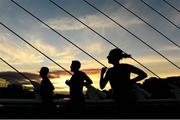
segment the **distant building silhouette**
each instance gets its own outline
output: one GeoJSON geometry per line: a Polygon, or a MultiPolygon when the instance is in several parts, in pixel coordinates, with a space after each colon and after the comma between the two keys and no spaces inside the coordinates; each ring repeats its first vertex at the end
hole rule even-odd
{"type": "Polygon", "coordinates": [[[0,98],[34,98],[34,93],[25,89],[23,89],[22,85],[18,84],[8,84],[7,87],[4,87],[0,88],[0,98]]]}

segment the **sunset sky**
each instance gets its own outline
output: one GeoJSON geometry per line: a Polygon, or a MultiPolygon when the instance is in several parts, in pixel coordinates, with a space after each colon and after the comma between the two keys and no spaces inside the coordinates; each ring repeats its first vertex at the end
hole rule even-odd
{"type": "MultiPolygon", "coordinates": [[[[99,77],[99,71],[103,66],[66,41],[61,37],[21,9],[9,0],[0,0],[0,22],[6,25],[13,30],[19,35],[33,45],[50,57],[55,61],[68,70],[72,60],[77,60],[81,61],[82,65],[81,69],[89,69],[86,71],[94,82],[96,87],[98,87],[99,77]]],[[[81,0],[53,0],[59,5],[65,9],[99,33],[127,53],[132,55],[137,60],[161,77],[175,76],[179,76],[180,70],[167,61],[141,42],[97,11],[81,0]]],[[[18,3],[70,40],[84,50],[108,67],[111,67],[106,58],[110,50],[114,48],[114,47],[70,16],[55,6],[49,0],[14,0],[18,3]]],[[[45,66],[49,67],[51,72],[57,75],[52,81],[57,88],[64,89],[65,85],[64,80],[71,78],[64,73],[60,74],[54,71],[60,71],[62,69],[40,54],[1,25],[0,26],[0,56],[20,71],[38,74],[40,67],[45,66]]],[[[114,19],[120,24],[132,32],[144,41],[173,62],[180,67],[180,49],[130,13],[118,5],[112,0],[87,0],[92,4],[114,19]]],[[[177,28],[148,7],[139,0],[117,0],[122,4],[134,12],[160,31],[180,46],[179,33],[180,35],[180,29],[177,28]]],[[[161,0],[143,0],[156,9],[178,26],[180,26],[180,14],[161,0]]],[[[138,64],[131,59],[127,59],[122,61],[123,62],[131,64],[140,68],[148,74],[148,77],[154,77],[154,75],[138,64]]],[[[0,61],[0,72],[9,71],[14,71],[4,63],[0,61]]],[[[167,0],[177,8],[180,8],[180,0],[167,0]]]]}

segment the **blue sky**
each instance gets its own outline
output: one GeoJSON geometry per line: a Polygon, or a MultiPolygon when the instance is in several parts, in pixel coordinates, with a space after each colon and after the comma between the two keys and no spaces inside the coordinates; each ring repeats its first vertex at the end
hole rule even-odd
{"type": "MultiPolygon", "coordinates": [[[[52,58],[68,70],[72,60],[76,59],[82,61],[82,69],[86,69],[101,68],[102,66],[66,41],[51,30],[46,27],[14,4],[9,0],[0,0],[0,21],[12,29],[29,42],[52,58]]],[[[81,0],[53,0],[58,4],[91,27],[112,42],[131,55],[161,77],[179,75],[180,70],[176,68],[131,35],[115,24],[81,0]]],[[[34,14],[67,38],[109,67],[112,66],[107,63],[106,57],[111,49],[115,48],[67,14],[55,6],[47,0],[17,0],[15,1],[34,14]]],[[[88,1],[107,14],[119,23],[128,29],[179,66],[180,66],[180,49],[171,43],[137,18],[111,0],[90,0],[88,1]]],[[[37,72],[41,66],[47,66],[52,70],[58,70],[60,68],[34,50],[23,42],[2,26],[0,26],[0,56],[21,71],[37,72]]],[[[142,3],[138,0],[117,0],[140,16],[179,45],[180,45],[179,34],[180,34],[180,30],[168,22],[163,18],[142,3]]],[[[161,0],[145,0],[145,1],[163,14],[180,27],[180,13],[179,13],[170,7],[161,0]]],[[[153,75],[132,60],[131,59],[123,60],[123,62],[132,64],[142,69],[148,73],[149,77],[153,75]]],[[[169,0],[170,3],[178,8],[180,7],[180,0],[169,0]]],[[[0,64],[2,71],[10,71],[11,69],[1,61],[0,64]]]]}

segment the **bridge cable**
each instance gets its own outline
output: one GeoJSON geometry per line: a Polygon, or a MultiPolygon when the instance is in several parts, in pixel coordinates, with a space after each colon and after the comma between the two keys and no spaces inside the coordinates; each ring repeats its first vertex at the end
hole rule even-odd
{"type": "Polygon", "coordinates": [[[119,5],[121,6],[132,14],[138,18],[146,24],[157,32],[164,37],[169,41],[179,48],[180,48],[180,46],[169,38],[161,32],[154,27],[149,23],[136,14],[132,11],[116,0],[112,0],[115,2],[119,5]]]}
{"type": "Polygon", "coordinates": [[[13,0],[9,0],[11,1],[16,5],[22,9],[33,17],[35,18],[50,29],[56,33],[63,38],[68,42],[70,43],[83,52],[91,58],[93,59],[100,64],[105,67],[106,67],[106,66],[91,55],[77,45],[61,34],[47,24],[37,17],[23,7],[13,0]]]}
{"type": "Polygon", "coordinates": [[[163,1],[167,4],[173,8],[178,12],[180,13],[180,10],[178,9],[167,1],[168,0],[161,0],[163,1]]]}
{"type": "Polygon", "coordinates": [[[176,28],[180,29],[180,27],[174,23],[162,14],[151,6],[143,0],[140,0],[140,1],[150,8],[157,13],[162,17],[168,21],[170,23],[176,27],[176,28]]]}
{"type": "Polygon", "coordinates": [[[8,27],[4,24],[2,23],[0,23],[2,26],[3,26],[15,35],[23,41],[34,49],[47,58],[61,68],[67,72],[71,75],[73,74],[67,70],[59,64],[52,59],[44,53],[38,49],[26,40],[19,35],[8,27]]]}
{"type": "Polygon", "coordinates": [[[7,62],[2,58],[0,56],[0,60],[4,62],[6,64],[13,69],[19,74],[26,79],[30,81],[30,82],[34,87],[34,84],[31,79],[18,70],[7,62]]]}
{"type": "Polygon", "coordinates": [[[113,19],[100,10],[96,7],[91,4],[87,1],[85,0],[81,0],[83,1],[89,5],[93,8],[95,9],[102,14],[108,18],[112,21],[119,26],[132,35],[138,40],[140,41],[150,48],[158,54],[165,59],[174,66],[179,69],[180,69],[180,67],[178,66],[170,60],[155,49],[151,46],[145,42],[140,38],[130,31],[117,22],[113,19]]]}
{"type": "MultiPolygon", "coordinates": [[[[51,0],[49,0],[49,1],[59,8],[65,12],[78,21],[92,31],[102,38],[107,42],[111,44],[113,46],[119,49],[121,49],[109,40],[96,31],[86,24],[79,19],[75,16],[69,12],[59,5],[58,4],[51,0]]],[[[134,58],[131,56],[131,60],[132,59],[146,69],[157,77],[160,78],[159,76],[149,69],[134,58]]],[[[125,53],[123,50],[122,51],[125,53]]]]}

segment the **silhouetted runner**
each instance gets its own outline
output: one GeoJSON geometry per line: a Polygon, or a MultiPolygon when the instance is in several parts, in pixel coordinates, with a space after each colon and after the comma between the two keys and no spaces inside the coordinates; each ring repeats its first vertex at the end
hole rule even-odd
{"type": "Polygon", "coordinates": [[[40,71],[40,75],[42,78],[40,86],[40,94],[42,98],[42,103],[43,107],[54,107],[53,98],[53,93],[54,87],[53,85],[47,76],[48,76],[49,70],[47,67],[42,67],[40,71]]]}
{"type": "Polygon", "coordinates": [[[129,103],[135,100],[133,93],[132,95],[132,84],[134,84],[138,81],[142,80],[147,77],[147,74],[138,68],[129,64],[121,64],[119,61],[124,58],[130,57],[130,55],[128,55],[122,52],[120,49],[116,48],[114,49],[112,49],[107,57],[108,59],[108,63],[112,64],[114,66],[108,69],[104,67],[104,68],[101,69],[100,84],[100,88],[103,89],[106,85],[109,80],[113,93],[113,97],[115,100],[117,102],[123,105],[125,103],[129,103]],[[132,79],[130,77],[131,73],[133,73],[137,75],[138,76],[132,79]]]}
{"type": "Polygon", "coordinates": [[[74,73],[71,78],[71,79],[66,81],[65,83],[70,87],[70,101],[71,105],[75,107],[79,107],[84,104],[84,100],[85,98],[83,92],[83,86],[85,86],[89,85],[93,83],[91,79],[83,72],[79,70],[81,66],[81,63],[78,61],[74,60],[73,62],[72,60],[72,63],[70,67],[72,72],[74,73]]]}

